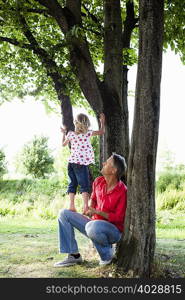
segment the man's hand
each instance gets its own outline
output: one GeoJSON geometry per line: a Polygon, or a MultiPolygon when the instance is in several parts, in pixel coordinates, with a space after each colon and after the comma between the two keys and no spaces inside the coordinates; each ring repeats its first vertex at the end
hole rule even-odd
{"type": "Polygon", "coordinates": [[[94,214],[96,213],[96,211],[93,207],[89,207],[87,212],[86,215],[90,217],[94,214]]]}
{"type": "Polygon", "coordinates": [[[106,219],[108,219],[108,213],[102,211],[98,211],[92,207],[89,207],[88,214],[88,215],[93,216],[91,215],[95,214],[99,215],[105,218],[106,219]]]}

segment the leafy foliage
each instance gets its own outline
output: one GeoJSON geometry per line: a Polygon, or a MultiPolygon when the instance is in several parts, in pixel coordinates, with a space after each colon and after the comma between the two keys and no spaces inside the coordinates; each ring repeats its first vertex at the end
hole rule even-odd
{"type": "Polygon", "coordinates": [[[53,166],[54,160],[50,152],[51,152],[48,148],[47,141],[48,143],[48,138],[43,136],[39,137],[35,136],[32,141],[31,141],[24,145],[23,149],[19,157],[18,162],[18,169],[20,169],[27,175],[31,175],[36,178],[44,178],[49,174],[51,174],[54,170],[53,166]]]}
{"type": "MultiPolygon", "coordinates": [[[[81,13],[82,23],[71,26],[66,35],[60,29],[54,18],[46,7],[41,5],[42,1],[14,1],[10,0],[6,1],[0,0],[0,23],[1,27],[0,42],[0,56],[1,66],[0,71],[1,89],[0,103],[6,100],[10,101],[16,96],[23,97],[28,94],[35,97],[39,97],[46,103],[54,102],[58,106],[58,101],[54,85],[45,64],[38,54],[38,50],[44,50],[50,60],[56,65],[57,72],[61,75],[64,93],[70,96],[73,105],[86,104],[77,80],[73,72],[74,67],[70,61],[69,47],[71,38],[75,38],[80,41],[83,40],[87,42],[94,66],[98,77],[103,80],[102,68],[99,67],[104,63],[104,15],[103,2],[98,0],[91,1],[85,0],[81,0],[81,13]],[[28,29],[32,35],[33,44],[29,41],[21,22],[21,16],[25,19],[28,29]]],[[[165,0],[165,23],[164,46],[165,50],[169,45],[175,52],[179,52],[184,62],[184,28],[183,23],[185,15],[183,1],[179,0],[165,0]]],[[[137,25],[132,34],[131,43],[130,48],[125,48],[123,52],[123,64],[131,65],[137,62],[138,34],[137,25]]],[[[126,10],[126,1],[121,1],[121,13],[123,26],[127,17],[126,10]]],[[[138,18],[138,1],[134,0],[135,14],[138,18]]],[[[62,8],[66,8],[66,1],[57,1],[62,8]]],[[[50,65],[51,71],[53,67],[50,65]]]]}
{"type": "MultiPolygon", "coordinates": [[[[12,1],[10,0],[5,2],[0,0],[0,20],[1,24],[0,45],[0,50],[1,66],[0,70],[1,86],[1,102],[12,99],[16,96],[23,97],[27,94],[44,97],[45,101],[58,103],[54,87],[48,71],[45,67],[41,58],[35,53],[33,45],[28,41],[20,21],[21,15],[25,18],[28,27],[30,31],[37,43],[37,48],[45,50],[48,57],[55,63],[62,78],[63,87],[65,94],[69,95],[74,105],[83,102],[83,97],[77,80],[72,71],[73,66],[70,64],[69,49],[70,39],[74,37],[78,39],[87,40],[92,59],[98,76],[103,79],[100,69],[100,64],[104,62],[103,45],[104,30],[103,27],[104,20],[103,5],[102,1],[95,0],[91,2],[83,0],[81,7],[82,24],[72,26],[65,37],[53,17],[49,14],[47,10],[36,1],[12,1]]],[[[129,57],[129,64],[133,63],[132,55],[136,56],[134,49],[126,50],[126,54],[124,60],[129,57]]],[[[122,9],[123,22],[125,18],[125,3],[122,9]]],[[[63,8],[65,1],[59,1],[63,8]]]]}
{"type": "Polygon", "coordinates": [[[61,148],[57,154],[55,158],[54,167],[58,177],[61,183],[65,188],[66,191],[67,189],[68,181],[67,166],[68,162],[68,158],[70,154],[70,152],[69,147],[62,147],[61,145],[61,148]]]}
{"type": "Polygon", "coordinates": [[[180,164],[170,168],[169,167],[168,165],[160,175],[157,181],[156,187],[157,191],[157,206],[159,210],[169,209],[173,209],[177,211],[185,211],[185,165],[180,164]]]}
{"type": "Polygon", "coordinates": [[[184,23],[185,17],[185,7],[183,1],[179,0],[166,0],[165,3],[165,15],[164,36],[164,47],[167,49],[169,45],[174,52],[180,54],[182,62],[185,64],[185,39],[184,41],[185,29],[184,23]]]}
{"type": "Polygon", "coordinates": [[[160,194],[161,193],[167,190],[172,189],[180,190],[185,182],[185,165],[180,164],[173,167],[169,168],[168,164],[162,173],[161,171],[161,173],[157,181],[157,190],[160,194]]]}
{"type": "Polygon", "coordinates": [[[95,162],[96,163],[90,166],[90,170],[92,178],[92,180],[93,180],[99,176],[100,176],[100,162],[99,158],[100,146],[100,137],[98,136],[94,136],[91,138],[91,142],[94,152],[95,162]]]}

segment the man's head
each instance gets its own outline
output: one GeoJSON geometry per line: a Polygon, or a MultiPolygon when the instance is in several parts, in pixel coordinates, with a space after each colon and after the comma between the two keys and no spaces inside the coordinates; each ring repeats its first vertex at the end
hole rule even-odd
{"type": "Polygon", "coordinates": [[[102,175],[109,176],[116,176],[117,180],[119,180],[123,177],[121,176],[125,176],[127,165],[126,167],[126,163],[124,157],[115,153],[113,153],[103,164],[102,170],[101,171],[102,175]]]}

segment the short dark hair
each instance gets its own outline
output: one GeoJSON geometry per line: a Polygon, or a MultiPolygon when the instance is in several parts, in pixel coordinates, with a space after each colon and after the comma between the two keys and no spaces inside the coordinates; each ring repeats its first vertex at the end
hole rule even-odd
{"type": "Polygon", "coordinates": [[[124,157],[118,154],[114,153],[112,153],[112,154],[114,165],[117,170],[117,176],[118,180],[122,180],[125,181],[127,167],[126,162],[124,157]]]}

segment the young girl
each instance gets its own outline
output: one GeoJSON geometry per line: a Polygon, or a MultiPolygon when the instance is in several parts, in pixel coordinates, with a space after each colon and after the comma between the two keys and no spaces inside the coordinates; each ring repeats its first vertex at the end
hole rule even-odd
{"type": "Polygon", "coordinates": [[[97,135],[103,135],[105,131],[104,122],[105,124],[105,120],[104,113],[100,114],[100,130],[96,131],[89,130],[90,124],[89,118],[84,114],[80,113],[82,114],[78,114],[74,122],[75,127],[75,131],[69,131],[65,138],[66,129],[62,128],[60,129],[63,134],[62,145],[65,146],[70,142],[71,146],[71,154],[68,161],[68,169],[69,183],[67,192],[68,192],[70,200],[70,205],[69,210],[76,211],[74,200],[78,184],[80,187],[80,191],[82,194],[84,204],[83,209],[83,215],[88,211],[88,204],[90,187],[89,168],[88,166],[92,163],[94,163],[94,154],[92,146],[90,142],[90,137],[97,135]]]}

